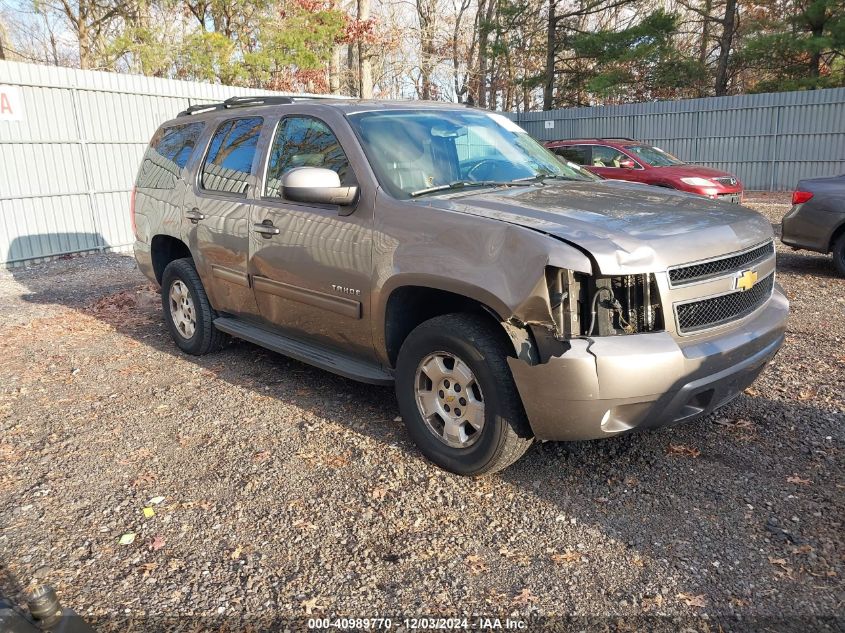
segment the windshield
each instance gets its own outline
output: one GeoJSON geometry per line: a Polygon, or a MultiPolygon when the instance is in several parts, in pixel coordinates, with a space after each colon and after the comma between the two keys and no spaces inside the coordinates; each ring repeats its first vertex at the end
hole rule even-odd
{"type": "Polygon", "coordinates": [[[679,165],[685,164],[684,162],[659,148],[645,145],[631,145],[624,148],[634,154],[640,161],[652,166],[657,167],[679,165]]]}
{"type": "Polygon", "coordinates": [[[526,132],[502,115],[472,110],[380,110],[349,115],[349,120],[359,137],[381,185],[396,197],[407,198],[416,195],[448,192],[464,186],[523,184],[529,179],[556,178],[571,180],[597,180],[595,176],[571,163],[563,163],[529,136],[526,132]]]}

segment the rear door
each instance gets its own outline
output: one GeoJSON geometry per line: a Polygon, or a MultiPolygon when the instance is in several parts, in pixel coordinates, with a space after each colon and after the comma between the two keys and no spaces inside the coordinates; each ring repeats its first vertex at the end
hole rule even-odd
{"type": "Polygon", "coordinates": [[[258,143],[264,118],[252,116],[217,120],[207,149],[196,169],[196,177],[183,203],[183,235],[194,256],[196,266],[212,304],[217,310],[245,317],[258,317],[258,308],[249,282],[248,267],[251,202],[248,190],[255,185],[255,167],[258,143]]]}
{"type": "Polygon", "coordinates": [[[343,186],[360,185],[344,148],[355,143],[353,135],[341,115],[326,112],[322,118],[308,114],[289,114],[278,120],[266,160],[263,188],[253,207],[250,238],[251,259],[250,267],[255,295],[262,318],[271,325],[284,329],[288,334],[368,359],[374,358],[369,308],[372,267],[372,193],[361,189],[357,205],[352,209],[329,205],[307,204],[285,200],[281,184],[282,176],[291,169],[306,166],[327,168],[338,172],[343,186]],[[334,129],[327,120],[335,116],[334,129]]]}
{"type": "Polygon", "coordinates": [[[589,146],[581,145],[569,145],[552,148],[552,152],[565,161],[571,162],[577,165],[586,167],[590,165],[590,153],[589,146]]]}

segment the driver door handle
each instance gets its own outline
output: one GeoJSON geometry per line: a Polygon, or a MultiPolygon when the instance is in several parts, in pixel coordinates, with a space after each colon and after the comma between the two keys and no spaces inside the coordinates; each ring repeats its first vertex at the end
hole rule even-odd
{"type": "Polygon", "coordinates": [[[268,237],[274,235],[280,234],[280,229],[273,226],[272,223],[260,223],[253,225],[253,230],[263,236],[268,237]]]}
{"type": "Polygon", "coordinates": [[[204,214],[200,213],[199,209],[195,207],[189,212],[185,214],[185,217],[195,224],[202,220],[206,217],[204,214]]]}

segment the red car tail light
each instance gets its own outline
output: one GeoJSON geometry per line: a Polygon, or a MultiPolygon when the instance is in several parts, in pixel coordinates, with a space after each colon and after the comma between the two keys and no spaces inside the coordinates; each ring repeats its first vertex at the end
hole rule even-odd
{"type": "Polygon", "coordinates": [[[136,193],[137,189],[134,186],[131,193],[130,202],[130,219],[132,232],[137,240],[137,227],[135,217],[135,213],[136,193]]]}
{"type": "Polygon", "coordinates": [[[811,192],[797,190],[793,192],[792,197],[792,204],[795,205],[804,203],[808,201],[815,195],[811,192]]]}

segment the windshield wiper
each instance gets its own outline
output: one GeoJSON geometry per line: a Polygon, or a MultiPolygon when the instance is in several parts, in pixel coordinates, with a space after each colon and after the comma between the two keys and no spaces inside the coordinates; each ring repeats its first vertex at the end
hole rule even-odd
{"type": "Polygon", "coordinates": [[[455,181],[451,183],[432,187],[412,192],[408,195],[415,197],[426,194],[440,191],[461,189],[471,187],[500,187],[523,186],[529,186],[533,183],[521,180],[515,181],[455,181]]]}
{"type": "Polygon", "coordinates": [[[542,182],[543,180],[554,179],[565,180],[570,181],[575,179],[561,174],[549,174],[541,173],[534,176],[520,179],[514,182],[523,183],[531,183],[542,182]]]}

